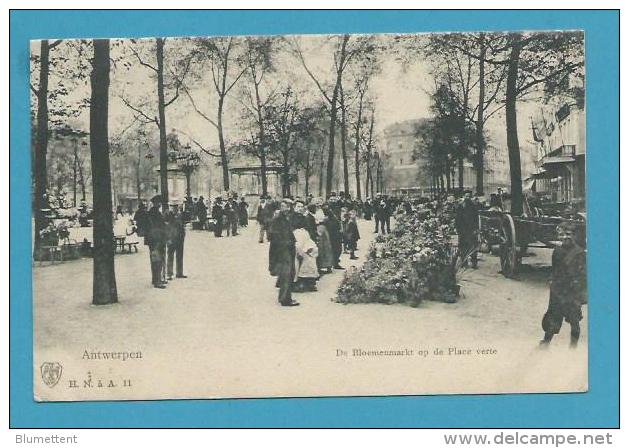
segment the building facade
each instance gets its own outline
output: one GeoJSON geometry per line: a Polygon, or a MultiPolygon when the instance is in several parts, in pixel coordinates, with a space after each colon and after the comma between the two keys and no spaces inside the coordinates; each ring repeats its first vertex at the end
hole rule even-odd
{"type": "MultiPolygon", "coordinates": [[[[428,123],[428,119],[415,119],[393,124],[386,128],[383,135],[389,168],[387,183],[389,192],[395,195],[415,194],[430,195],[430,187],[431,177],[428,172],[428,160],[423,156],[422,139],[417,136],[428,123]]],[[[497,192],[498,188],[510,191],[510,172],[508,150],[505,144],[486,144],[484,155],[484,190],[486,194],[497,192]]],[[[527,179],[535,170],[535,147],[524,145],[520,148],[522,177],[527,179]]],[[[476,169],[471,161],[465,160],[463,164],[463,188],[474,191],[476,187],[476,169]]],[[[454,164],[452,177],[454,184],[458,189],[458,164],[454,164]]]]}
{"type": "Polygon", "coordinates": [[[536,162],[537,169],[533,177],[535,181],[535,191],[553,202],[585,202],[585,154],[586,150],[585,129],[585,113],[582,104],[566,99],[566,101],[554,103],[538,110],[537,114],[532,119],[532,126],[533,138],[537,145],[536,162]]]}

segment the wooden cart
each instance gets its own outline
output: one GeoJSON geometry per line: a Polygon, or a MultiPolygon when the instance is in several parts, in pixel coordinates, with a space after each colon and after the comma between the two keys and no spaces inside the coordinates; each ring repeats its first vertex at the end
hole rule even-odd
{"type": "Polygon", "coordinates": [[[485,245],[490,247],[498,245],[502,275],[511,279],[517,274],[522,258],[528,248],[555,248],[559,243],[557,233],[557,226],[563,222],[572,222],[577,229],[575,237],[578,244],[584,247],[586,242],[585,233],[585,213],[576,213],[569,209],[569,205],[548,204],[548,207],[532,207],[525,201],[524,208],[525,212],[521,215],[514,215],[508,211],[496,210],[485,210],[479,212],[479,248],[485,245]]]}

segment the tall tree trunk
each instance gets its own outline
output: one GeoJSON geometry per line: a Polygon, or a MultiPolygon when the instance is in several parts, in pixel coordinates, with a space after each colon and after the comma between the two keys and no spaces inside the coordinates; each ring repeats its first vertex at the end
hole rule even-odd
{"type": "Polygon", "coordinates": [[[380,157],[379,153],[376,153],[376,193],[381,192],[381,164],[380,157]]]}
{"type": "Polygon", "coordinates": [[[446,183],[446,188],[449,193],[451,189],[451,164],[449,159],[446,155],[445,165],[446,183]]]}
{"type": "Polygon", "coordinates": [[[290,197],[290,168],[288,158],[288,150],[285,149],[283,159],[283,174],[282,172],[283,196],[286,197],[290,197]]]}
{"type": "Polygon", "coordinates": [[[159,132],[160,150],[160,188],[162,200],[162,206],[163,210],[167,210],[169,201],[168,180],[168,153],[166,133],[165,103],[164,84],[164,38],[156,38],[157,77],[158,95],[159,132]]]}
{"type": "Polygon", "coordinates": [[[319,175],[318,196],[321,197],[323,196],[324,171],[324,148],[323,145],[320,149],[320,158],[319,175]]]}
{"type": "Polygon", "coordinates": [[[360,132],[361,128],[362,112],[363,96],[361,93],[358,112],[357,121],[355,132],[355,168],[356,190],[356,199],[360,201],[362,197],[361,193],[360,178],[360,132]]]}
{"type": "Polygon", "coordinates": [[[334,172],[335,150],[335,144],[336,122],[337,112],[338,90],[338,80],[337,85],[334,89],[331,103],[329,133],[328,137],[329,141],[328,157],[326,169],[326,197],[329,197],[332,190],[334,172]]]}
{"type": "Polygon", "coordinates": [[[341,82],[340,89],[340,96],[341,118],[341,150],[343,166],[343,179],[344,191],[346,198],[349,194],[349,175],[347,155],[346,149],[347,133],[346,110],[345,100],[343,87],[341,82]]]}
{"type": "Polygon", "coordinates": [[[480,33],[479,44],[479,96],[478,101],[476,127],[476,145],[477,149],[476,156],[476,192],[480,195],[484,195],[484,155],[485,143],[483,134],[484,132],[484,119],[485,97],[485,68],[486,46],[484,33],[480,33]]]}
{"type": "Polygon", "coordinates": [[[309,146],[307,153],[305,171],[304,175],[305,177],[305,186],[304,197],[307,198],[309,194],[309,187],[310,171],[311,169],[310,164],[311,160],[310,160],[312,148],[309,146]]]}
{"type": "Polygon", "coordinates": [[[79,177],[79,184],[81,188],[81,195],[82,201],[86,201],[86,187],[83,169],[83,165],[81,161],[81,160],[80,156],[77,161],[77,165],[79,177]]]}
{"type": "Polygon", "coordinates": [[[329,196],[332,190],[333,179],[334,175],[335,143],[335,139],[337,112],[338,96],[342,81],[342,76],[346,55],[346,47],[349,40],[349,35],[343,35],[337,71],[337,75],[332,97],[330,103],[330,111],[329,142],[329,150],[327,167],[326,188],[326,196],[329,196]]]}
{"type": "Polygon", "coordinates": [[[136,167],[136,188],[138,205],[138,207],[141,201],[141,149],[139,145],[138,146],[138,151],[137,155],[138,157],[136,167]]]}
{"type": "Polygon", "coordinates": [[[73,207],[77,208],[77,176],[78,166],[77,168],[78,160],[78,143],[75,139],[73,142],[73,150],[74,154],[73,163],[73,207]]]}
{"type": "Polygon", "coordinates": [[[218,103],[218,112],[217,117],[218,133],[220,150],[221,160],[223,179],[223,187],[225,191],[229,191],[230,187],[229,171],[227,154],[224,139],[222,119],[224,103],[224,96],[220,96],[218,103]]]}
{"type": "Polygon", "coordinates": [[[109,39],[94,40],[94,50],[93,69],[91,77],[90,129],[91,164],[92,170],[94,219],[93,236],[93,305],[99,305],[117,303],[117,291],[114,264],[114,251],[111,187],[108,130],[108,106],[110,62],[109,39]]]}
{"type": "Polygon", "coordinates": [[[521,171],[519,142],[518,141],[516,104],[517,96],[517,82],[521,44],[521,36],[516,34],[513,38],[512,47],[509,57],[506,86],[505,111],[507,135],[507,144],[509,156],[509,160],[511,183],[511,212],[515,215],[520,215],[523,210],[523,201],[521,171]]]}
{"type": "Polygon", "coordinates": [[[256,107],[258,119],[259,135],[259,142],[260,146],[259,153],[259,157],[261,165],[261,173],[262,195],[267,195],[268,193],[266,159],[266,138],[264,129],[264,125],[262,113],[262,105],[259,92],[259,85],[256,81],[254,72],[252,72],[253,76],[253,81],[255,89],[256,103],[256,107]]]}
{"type": "Polygon", "coordinates": [[[37,120],[34,165],[34,216],[35,220],[34,245],[34,250],[33,254],[34,260],[40,256],[41,238],[40,233],[44,226],[44,216],[42,211],[47,205],[45,200],[47,184],[47,160],[48,138],[48,84],[50,63],[49,62],[49,53],[50,49],[48,40],[42,40],[40,46],[40,57],[39,86],[37,92],[37,120]]]}

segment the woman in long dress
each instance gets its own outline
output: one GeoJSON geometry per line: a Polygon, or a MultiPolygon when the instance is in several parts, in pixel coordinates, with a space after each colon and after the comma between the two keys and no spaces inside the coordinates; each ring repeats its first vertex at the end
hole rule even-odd
{"type": "Polygon", "coordinates": [[[334,258],[329,234],[325,224],[326,218],[322,210],[320,208],[315,215],[315,219],[317,223],[317,231],[318,239],[317,243],[318,249],[317,266],[319,274],[330,273],[334,264],[334,258]]]}

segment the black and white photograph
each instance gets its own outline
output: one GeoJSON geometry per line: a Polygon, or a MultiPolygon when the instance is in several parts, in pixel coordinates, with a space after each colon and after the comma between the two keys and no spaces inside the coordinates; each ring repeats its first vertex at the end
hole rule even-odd
{"type": "Polygon", "coordinates": [[[131,400],[584,392],[588,391],[588,341],[586,263],[585,33],[577,30],[517,31],[504,32],[178,37],[45,40],[30,41],[32,194],[33,376],[35,401],[131,400]]]}

